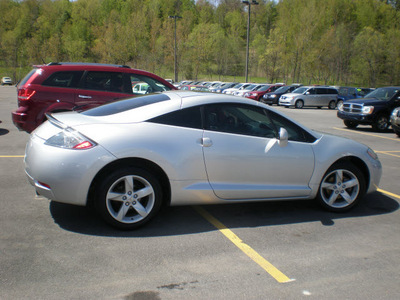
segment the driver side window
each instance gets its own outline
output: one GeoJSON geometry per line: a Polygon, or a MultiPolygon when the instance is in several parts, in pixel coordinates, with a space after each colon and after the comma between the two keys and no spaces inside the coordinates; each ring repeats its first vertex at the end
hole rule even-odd
{"type": "Polygon", "coordinates": [[[219,104],[212,104],[204,107],[205,125],[206,130],[222,132],[234,134],[246,135],[259,137],[274,138],[277,136],[276,130],[273,123],[263,109],[258,107],[248,105],[229,103],[221,103],[219,104]]]}

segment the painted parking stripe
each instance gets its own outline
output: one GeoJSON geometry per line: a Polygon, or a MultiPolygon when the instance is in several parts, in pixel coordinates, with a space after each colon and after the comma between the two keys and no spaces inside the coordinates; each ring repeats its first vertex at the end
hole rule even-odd
{"type": "Polygon", "coordinates": [[[395,198],[400,199],[400,195],[395,194],[384,190],[378,188],[377,191],[387,195],[395,198]]]}
{"type": "Polygon", "coordinates": [[[400,153],[400,151],[375,151],[376,153],[380,153],[391,156],[398,157],[400,158],[400,153]],[[399,154],[393,154],[395,153],[399,153],[399,154]]]}
{"type": "Polygon", "coordinates": [[[353,130],[345,129],[341,128],[333,127],[333,129],[344,131],[360,134],[365,135],[376,137],[384,139],[392,140],[396,141],[400,141],[400,139],[398,138],[391,138],[378,135],[374,134],[367,133],[353,130]]]}
{"type": "Polygon", "coordinates": [[[24,155],[0,155],[0,158],[24,158],[24,155]]]}
{"type": "Polygon", "coordinates": [[[259,265],[267,272],[276,280],[280,283],[284,283],[296,280],[294,279],[290,279],[269,262],[260,255],[253,249],[248,245],[244,243],[240,238],[224,225],[204,209],[201,207],[195,206],[194,209],[209,222],[214,226],[234,244],[248,256],[259,265]]]}

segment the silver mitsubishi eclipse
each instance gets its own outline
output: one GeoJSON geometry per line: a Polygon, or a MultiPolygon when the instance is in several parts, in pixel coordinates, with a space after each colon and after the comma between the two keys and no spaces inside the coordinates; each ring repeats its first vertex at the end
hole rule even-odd
{"type": "Polygon", "coordinates": [[[326,209],[337,212],[346,211],[358,203],[365,194],[376,190],[382,173],[381,164],[373,150],[352,140],[315,132],[308,129],[264,104],[249,99],[217,94],[175,91],[171,91],[114,102],[82,112],[67,112],[48,115],[48,120],[32,133],[26,148],[25,169],[29,180],[39,194],[53,201],[84,206],[91,203],[105,221],[114,227],[127,230],[137,228],[152,219],[163,205],[182,205],[280,200],[315,199],[326,209]]]}

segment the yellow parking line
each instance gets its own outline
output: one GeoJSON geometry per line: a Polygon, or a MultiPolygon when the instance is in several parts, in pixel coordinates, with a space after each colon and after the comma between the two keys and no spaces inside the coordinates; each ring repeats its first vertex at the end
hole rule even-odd
{"type": "Polygon", "coordinates": [[[393,154],[391,153],[395,153],[400,152],[400,151],[375,151],[376,153],[380,153],[385,154],[390,156],[399,157],[400,159],[400,155],[393,154]]]}
{"type": "Polygon", "coordinates": [[[197,206],[193,208],[209,222],[213,225],[223,234],[234,244],[248,256],[259,265],[267,272],[276,280],[280,283],[284,283],[289,282],[295,280],[289,278],[281,272],[275,267],[260,255],[256,251],[246,244],[234,233],[205,210],[202,208],[197,206]]]}
{"type": "Polygon", "coordinates": [[[23,155],[0,155],[0,158],[22,158],[25,156],[23,155]]]}
{"type": "Polygon", "coordinates": [[[396,138],[392,138],[381,136],[374,134],[367,133],[353,130],[345,129],[341,128],[333,127],[333,129],[344,131],[366,135],[380,138],[385,139],[391,140],[400,141],[400,139],[396,138]]]}
{"type": "Polygon", "coordinates": [[[400,195],[395,194],[384,190],[378,188],[377,191],[390,196],[394,197],[398,199],[400,199],[400,195]]]}

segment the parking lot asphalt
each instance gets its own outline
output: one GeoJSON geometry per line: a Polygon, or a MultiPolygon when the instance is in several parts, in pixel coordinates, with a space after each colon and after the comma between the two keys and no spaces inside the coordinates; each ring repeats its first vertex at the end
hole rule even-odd
{"type": "Polygon", "coordinates": [[[336,116],[336,111],[325,109],[295,109],[275,108],[312,129],[353,139],[368,145],[377,152],[383,165],[383,173],[379,192],[366,196],[363,202],[350,212],[339,214],[324,211],[314,201],[278,202],[226,205],[174,207],[164,210],[151,223],[136,231],[122,232],[108,227],[92,212],[86,208],[54,203],[37,196],[25,177],[23,162],[24,149],[29,135],[16,129],[11,120],[11,111],[17,107],[15,87],[0,87],[0,186],[1,190],[0,299],[269,299],[398,299],[400,292],[400,215],[399,211],[400,193],[400,139],[393,132],[377,133],[365,126],[349,131],[336,116]]]}

